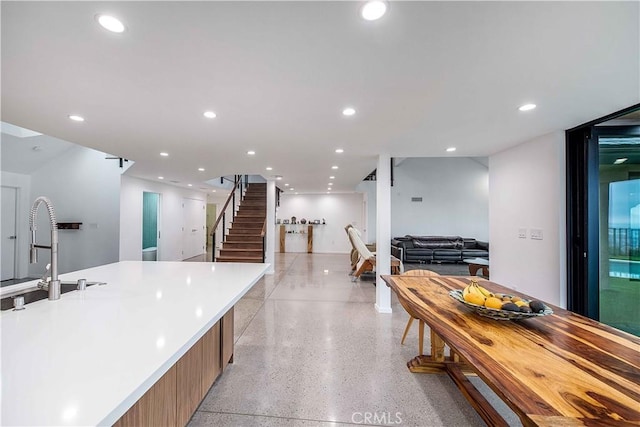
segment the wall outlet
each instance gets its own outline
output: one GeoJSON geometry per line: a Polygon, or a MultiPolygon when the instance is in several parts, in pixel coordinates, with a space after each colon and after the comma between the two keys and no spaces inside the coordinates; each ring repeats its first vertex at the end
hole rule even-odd
{"type": "Polygon", "coordinates": [[[531,239],[534,240],[543,240],[543,233],[542,229],[531,229],[531,239]]]}
{"type": "Polygon", "coordinates": [[[518,231],[518,238],[522,239],[526,239],[527,237],[527,229],[525,228],[520,228],[518,231]]]}

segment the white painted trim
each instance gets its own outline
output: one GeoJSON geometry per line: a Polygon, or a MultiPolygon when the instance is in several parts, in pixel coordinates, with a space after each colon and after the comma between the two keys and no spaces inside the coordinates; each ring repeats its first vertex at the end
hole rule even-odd
{"type": "Polygon", "coordinates": [[[392,311],[391,307],[386,308],[384,307],[380,307],[377,303],[374,305],[377,312],[381,314],[391,314],[392,312],[392,311]]]}

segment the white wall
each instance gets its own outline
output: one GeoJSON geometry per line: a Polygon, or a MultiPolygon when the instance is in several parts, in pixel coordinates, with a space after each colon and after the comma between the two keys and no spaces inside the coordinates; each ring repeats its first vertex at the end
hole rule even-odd
{"type": "MultiPolygon", "coordinates": [[[[326,225],[315,226],[313,233],[313,253],[349,253],[351,247],[344,229],[347,224],[351,223],[357,228],[361,228],[363,221],[363,197],[361,193],[348,194],[300,195],[291,195],[283,193],[280,198],[280,206],[277,210],[276,219],[290,219],[293,215],[299,220],[303,218],[307,220],[326,219],[326,225]]],[[[301,234],[286,236],[286,252],[307,252],[307,234],[301,234]]],[[[276,227],[276,251],[280,251],[279,232],[280,228],[276,227]]]]}
{"type": "Polygon", "coordinates": [[[29,221],[28,218],[31,205],[31,179],[30,175],[21,174],[6,172],[1,172],[1,186],[17,188],[16,225],[17,236],[16,247],[16,269],[15,274],[17,278],[23,278],[28,277],[29,257],[28,255],[30,235],[28,225],[29,221]]]}
{"type": "MultiPolygon", "coordinates": [[[[391,190],[391,237],[408,235],[452,235],[473,238],[484,241],[489,240],[489,206],[488,181],[489,173],[486,165],[471,158],[408,158],[394,168],[394,185],[391,190]],[[411,197],[422,197],[423,202],[412,202],[411,197]]],[[[367,241],[375,241],[375,227],[370,226],[375,223],[376,197],[375,182],[365,181],[358,185],[358,190],[367,193],[367,205],[369,229],[367,231],[367,241]]]]}
{"type": "Polygon", "coordinates": [[[555,132],[494,155],[489,158],[489,174],[490,196],[489,200],[491,259],[491,280],[537,298],[566,307],[566,248],[565,157],[564,132],[555,132]],[[531,240],[530,233],[532,228],[543,230],[543,240],[531,240]],[[527,239],[517,237],[520,228],[527,229],[527,239]]]}
{"type": "MultiPolygon", "coordinates": [[[[52,201],[58,222],[78,221],[83,223],[81,230],[60,230],[58,234],[59,238],[59,253],[58,268],[60,273],[68,272],[118,261],[119,255],[118,240],[120,220],[120,211],[119,196],[121,170],[116,161],[105,159],[105,153],[79,146],[74,147],[50,161],[44,166],[31,174],[31,203],[39,196],[46,196],[52,201]]],[[[45,213],[45,207],[41,205],[38,212],[38,224],[37,240],[46,244],[50,241],[50,227],[48,217],[45,213]]],[[[33,277],[42,275],[50,258],[48,250],[39,250],[39,262],[29,266],[29,275],[33,277]]]]}
{"type": "MultiPolygon", "coordinates": [[[[159,229],[161,233],[158,250],[158,261],[179,261],[183,260],[182,252],[183,248],[183,211],[182,204],[184,198],[199,200],[206,204],[207,199],[206,194],[200,191],[184,189],[177,187],[123,175],[121,179],[120,192],[120,216],[121,220],[120,237],[120,260],[142,260],[142,220],[143,192],[154,192],[160,194],[160,202],[159,229]]],[[[203,214],[202,224],[204,227],[206,219],[203,214]]],[[[201,246],[205,245],[204,232],[201,246]]]]}

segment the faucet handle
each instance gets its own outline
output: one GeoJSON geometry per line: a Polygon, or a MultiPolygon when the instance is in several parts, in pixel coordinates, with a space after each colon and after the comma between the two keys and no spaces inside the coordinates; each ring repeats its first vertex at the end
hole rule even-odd
{"type": "Polygon", "coordinates": [[[46,266],[45,272],[41,278],[41,281],[47,282],[49,281],[48,276],[48,274],[50,270],[51,265],[49,262],[46,266]]]}

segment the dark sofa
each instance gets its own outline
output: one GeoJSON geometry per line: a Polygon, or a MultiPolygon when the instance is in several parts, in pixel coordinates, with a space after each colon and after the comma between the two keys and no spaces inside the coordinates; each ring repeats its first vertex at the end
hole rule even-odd
{"type": "Polygon", "coordinates": [[[403,260],[403,262],[412,263],[455,262],[460,262],[464,259],[471,258],[489,258],[489,244],[472,238],[465,238],[458,236],[416,236],[408,235],[404,237],[396,237],[391,240],[391,254],[403,260]]]}

